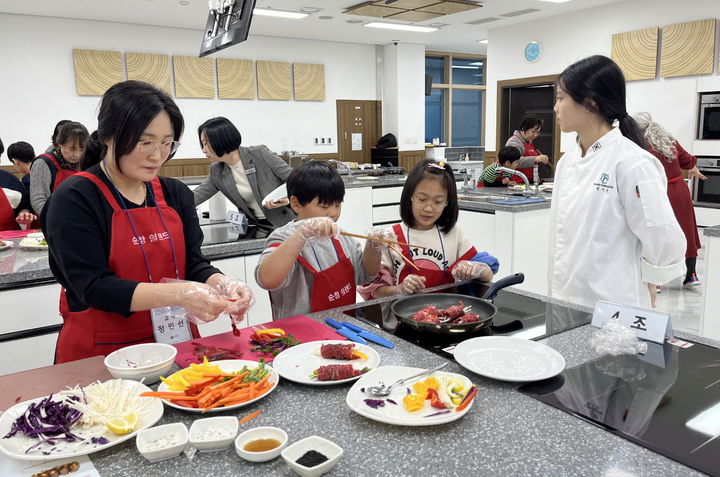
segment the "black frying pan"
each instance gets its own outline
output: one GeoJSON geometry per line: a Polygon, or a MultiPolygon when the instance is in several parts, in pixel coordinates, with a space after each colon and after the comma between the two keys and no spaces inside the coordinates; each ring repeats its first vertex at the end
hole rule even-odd
{"type": "Polygon", "coordinates": [[[490,326],[497,309],[491,301],[496,296],[498,291],[506,287],[524,282],[524,274],[517,273],[497,281],[491,286],[482,298],[448,293],[431,293],[415,295],[400,299],[391,304],[391,309],[400,322],[404,323],[419,331],[440,334],[471,333],[483,328],[490,326]],[[458,305],[460,301],[471,308],[469,312],[478,315],[479,321],[470,323],[453,324],[449,323],[433,323],[419,322],[412,319],[412,315],[423,308],[432,305],[438,308],[446,308],[454,305],[458,305]]]}

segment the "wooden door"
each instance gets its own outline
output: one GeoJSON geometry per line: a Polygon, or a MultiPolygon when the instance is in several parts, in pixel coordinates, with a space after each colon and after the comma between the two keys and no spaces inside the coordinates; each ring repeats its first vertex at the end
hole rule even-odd
{"type": "Polygon", "coordinates": [[[371,148],[376,145],[381,135],[381,102],[370,100],[337,100],[337,138],[339,156],[341,161],[350,162],[371,163],[371,148]]]}

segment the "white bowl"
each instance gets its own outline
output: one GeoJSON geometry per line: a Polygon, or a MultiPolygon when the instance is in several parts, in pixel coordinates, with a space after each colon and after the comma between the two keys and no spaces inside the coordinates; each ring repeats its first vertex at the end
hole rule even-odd
{"type": "Polygon", "coordinates": [[[160,376],[168,375],[173,366],[173,362],[177,354],[177,349],[171,345],[160,343],[145,343],[126,347],[115,351],[106,356],[104,362],[111,375],[116,378],[129,379],[139,381],[144,379],[145,384],[153,383],[159,381],[160,376]]]}
{"type": "Polygon", "coordinates": [[[223,450],[229,446],[236,437],[239,425],[238,417],[232,416],[219,416],[216,417],[195,420],[190,427],[189,436],[190,445],[194,447],[201,452],[211,452],[223,450]]]}
{"type": "Polygon", "coordinates": [[[274,427],[257,427],[244,432],[239,435],[235,441],[235,446],[237,454],[244,459],[253,462],[265,462],[278,457],[283,449],[287,444],[288,438],[287,433],[281,429],[274,427]],[[257,439],[275,439],[281,442],[280,446],[270,450],[262,452],[250,452],[243,449],[246,444],[257,439]]]}
{"type": "Polygon", "coordinates": [[[172,423],[142,430],[136,435],[136,444],[139,452],[150,462],[158,462],[178,456],[188,446],[188,430],[184,423],[172,423]]]}
{"type": "Polygon", "coordinates": [[[317,477],[328,472],[335,466],[342,456],[344,452],[342,448],[336,444],[328,440],[318,436],[313,435],[292,444],[282,451],[281,455],[291,469],[303,477],[317,477]],[[314,467],[307,467],[297,463],[297,460],[310,450],[314,450],[326,456],[328,460],[314,467]]]}

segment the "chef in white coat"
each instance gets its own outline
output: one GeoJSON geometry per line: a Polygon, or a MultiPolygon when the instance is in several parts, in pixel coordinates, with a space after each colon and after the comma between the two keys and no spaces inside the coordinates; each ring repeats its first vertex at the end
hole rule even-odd
{"type": "Polygon", "coordinates": [[[621,71],[613,61],[603,56],[592,56],[569,66],[558,78],[555,111],[561,131],[577,133],[577,145],[563,156],[557,167],[551,210],[550,241],[549,292],[552,297],[591,307],[600,299],[616,303],[647,308],[651,306],[651,295],[656,289],[646,284],[663,284],[684,274],[685,238],[675,218],[666,193],[667,183],[662,165],[642,147],[642,137],[634,120],[627,114],[625,102],[625,82],[621,71]]]}

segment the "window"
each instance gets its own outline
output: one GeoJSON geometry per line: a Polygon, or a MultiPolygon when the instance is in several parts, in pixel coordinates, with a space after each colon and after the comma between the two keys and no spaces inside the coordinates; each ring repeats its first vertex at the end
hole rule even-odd
{"type": "Polygon", "coordinates": [[[425,142],[430,143],[434,137],[450,146],[484,146],[484,108],[486,68],[487,60],[482,56],[436,52],[428,53],[425,59],[426,72],[432,79],[431,94],[425,98],[425,142]]]}

